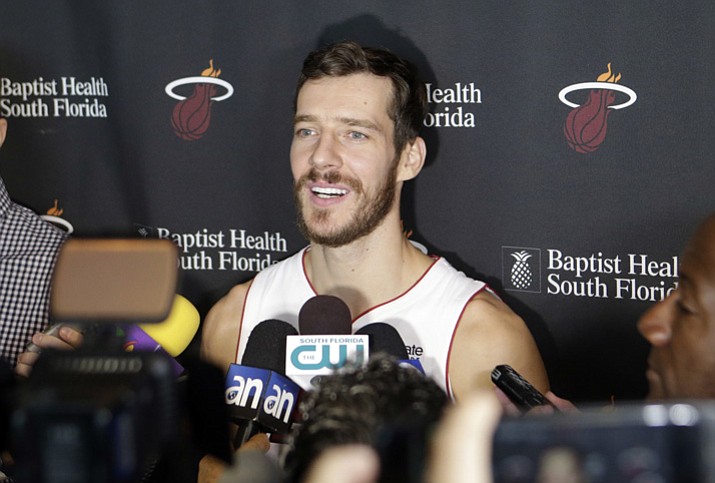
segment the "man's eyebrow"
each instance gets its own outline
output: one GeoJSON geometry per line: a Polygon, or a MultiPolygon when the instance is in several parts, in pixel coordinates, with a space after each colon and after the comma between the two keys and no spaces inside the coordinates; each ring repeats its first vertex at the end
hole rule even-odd
{"type": "Polygon", "coordinates": [[[379,132],[383,131],[382,130],[379,125],[371,121],[365,119],[347,118],[344,117],[337,119],[341,122],[347,125],[351,126],[362,127],[374,131],[379,132]]]}
{"type": "MultiPolygon", "coordinates": [[[[351,126],[360,127],[378,132],[383,132],[382,128],[377,124],[369,120],[347,117],[341,117],[336,120],[343,124],[351,126]]],[[[295,125],[302,122],[316,122],[318,117],[308,114],[296,115],[293,120],[293,124],[295,125]]]]}
{"type": "Polygon", "coordinates": [[[297,124],[301,122],[314,122],[316,119],[316,117],[311,115],[296,115],[293,120],[293,125],[297,124]]]}

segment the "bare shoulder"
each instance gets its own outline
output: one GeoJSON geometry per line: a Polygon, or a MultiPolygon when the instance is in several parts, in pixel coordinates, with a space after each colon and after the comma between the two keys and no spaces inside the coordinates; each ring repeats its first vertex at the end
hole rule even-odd
{"type": "Polygon", "coordinates": [[[469,302],[463,314],[456,332],[450,359],[450,378],[456,396],[475,388],[493,388],[489,374],[495,366],[501,364],[509,364],[540,390],[546,392],[549,388],[548,378],[540,353],[531,333],[523,320],[509,308],[507,304],[491,293],[483,290],[469,302]]]}
{"type": "Polygon", "coordinates": [[[234,361],[244,303],[251,281],[235,286],[210,309],[202,325],[201,356],[205,360],[225,370],[234,361]]]}

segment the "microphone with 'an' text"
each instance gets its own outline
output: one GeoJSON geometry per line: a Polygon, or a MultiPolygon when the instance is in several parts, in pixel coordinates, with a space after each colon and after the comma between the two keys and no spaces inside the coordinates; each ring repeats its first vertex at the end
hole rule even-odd
{"type": "Polygon", "coordinates": [[[300,395],[300,386],[284,375],[286,338],[297,333],[297,330],[286,322],[272,319],[259,323],[251,332],[240,364],[231,364],[226,375],[225,401],[228,406],[228,418],[239,427],[233,442],[237,449],[257,433],[287,434],[291,427],[293,413],[300,395]]]}
{"type": "Polygon", "coordinates": [[[369,336],[360,334],[352,334],[352,321],[349,308],[340,298],[328,295],[317,295],[306,301],[299,313],[299,323],[300,335],[288,336],[286,343],[286,374],[306,391],[313,387],[312,381],[317,377],[325,376],[349,363],[363,365],[369,356],[369,336]]]}

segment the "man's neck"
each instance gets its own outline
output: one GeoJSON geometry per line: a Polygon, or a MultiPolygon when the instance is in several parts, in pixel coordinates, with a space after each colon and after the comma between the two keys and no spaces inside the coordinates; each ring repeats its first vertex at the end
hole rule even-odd
{"type": "Polygon", "coordinates": [[[386,230],[384,225],[371,234],[344,246],[336,248],[313,244],[306,258],[306,266],[308,277],[318,293],[334,295],[342,299],[350,308],[353,318],[375,306],[395,298],[410,288],[424,273],[433,261],[412,245],[399,229],[386,230]]]}

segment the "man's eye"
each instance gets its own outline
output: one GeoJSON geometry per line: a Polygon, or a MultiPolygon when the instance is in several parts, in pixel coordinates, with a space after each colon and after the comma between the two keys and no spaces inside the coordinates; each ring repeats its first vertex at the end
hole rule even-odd
{"type": "Polygon", "coordinates": [[[360,140],[367,139],[366,135],[360,132],[354,131],[352,131],[348,133],[349,137],[354,140],[360,140]]]}
{"type": "Polygon", "coordinates": [[[685,315],[689,315],[694,313],[694,312],[688,305],[684,303],[682,299],[678,299],[676,303],[679,312],[685,315]]]}
{"type": "Polygon", "coordinates": [[[307,137],[311,136],[314,132],[313,130],[306,128],[301,128],[296,130],[296,136],[301,137],[307,137]]]}

